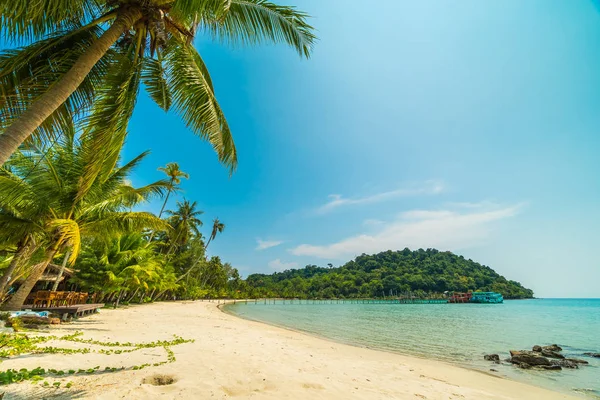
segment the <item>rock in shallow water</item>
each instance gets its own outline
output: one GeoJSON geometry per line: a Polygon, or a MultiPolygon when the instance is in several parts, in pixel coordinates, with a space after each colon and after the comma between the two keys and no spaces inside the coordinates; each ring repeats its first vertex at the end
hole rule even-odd
{"type": "Polygon", "coordinates": [[[557,352],[543,348],[541,352],[542,355],[546,357],[560,359],[564,359],[565,357],[557,352]]]}
{"type": "Polygon", "coordinates": [[[510,350],[511,357],[510,362],[514,364],[519,364],[524,363],[528,364],[532,366],[544,365],[549,366],[551,365],[550,361],[545,357],[542,356],[538,353],[530,351],[522,351],[510,350]]]}
{"type": "Polygon", "coordinates": [[[542,347],[538,345],[534,345],[532,349],[532,351],[536,352],[540,352],[541,354],[542,350],[542,347]]]}
{"type": "Polygon", "coordinates": [[[554,352],[559,352],[563,350],[561,347],[556,344],[553,344],[548,346],[544,346],[543,345],[542,350],[546,350],[554,352]]]}
{"type": "Polygon", "coordinates": [[[549,362],[554,366],[558,366],[566,368],[574,369],[578,369],[579,367],[577,363],[564,359],[553,359],[549,362]]]}
{"type": "Polygon", "coordinates": [[[498,354],[491,354],[487,355],[484,355],[484,360],[491,361],[498,363],[500,363],[500,359],[498,354]]]}
{"type": "Polygon", "coordinates": [[[546,370],[562,370],[562,367],[558,365],[541,365],[537,367],[546,370]]]}
{"type": "Polygon", "coordinates": [[[587,356],[596,358],[600,358],[600,353],[586,352],[587,353],[582,353],[587,356]]]}
{"type": "Polygon", "coordinates": [[[575,358],[567,358],[565,359],[574,363],[581,364],[589,364],[589,362],[587,361],[575,358]]]}

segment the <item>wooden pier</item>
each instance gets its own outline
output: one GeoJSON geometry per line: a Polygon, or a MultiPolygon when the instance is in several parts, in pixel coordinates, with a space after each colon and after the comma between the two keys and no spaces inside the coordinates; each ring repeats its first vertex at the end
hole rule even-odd
{"type": "Polygon", "coordinates": [[[379,298],[357,299],[271,299],[264,298],[260,299],[237,299],[232,301],[235,304],[243,303],[241,304],[284,305],[311,305],[340,304],[444,304],[448,303],[448,299],[419,299],[401,298],[385,299],[379,298]]]}
{"type": "Polygon", "coordinates": [[[94,313],[99,309],[103,307],[105,303],[98,303],[96,304],[80,304],[64,306],[40,307],[36,307],[34,308],[30,305],[23,306],[22,310],[42,311],[46,311],[61,315],[63,320],[69,317],[80,317],[94,313]]]}

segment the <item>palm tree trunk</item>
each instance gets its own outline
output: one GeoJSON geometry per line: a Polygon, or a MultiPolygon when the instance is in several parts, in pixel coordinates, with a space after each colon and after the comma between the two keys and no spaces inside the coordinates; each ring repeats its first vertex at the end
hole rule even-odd
{"type": "Polygon", "coordinates": [[[9,284],[9,283],[16,268],[22,260],[24,254],[27,252],[29,244],[27,241],[23,241],[23,242],[19,244],[16,252],[13,257],[9,266],[4,273],[0,279],[0,298],[2,298],[5,290],[9,284]]]}
{"type": "Polygon", "coordinates": [[[122,295],[124,291],[125,290],[121,290],[118,295],[114,304],[114,309],[116,309],[119,305],[120,300],[122,295]]]}
{"type": "Polygon", "coordinates": [[[58,250],[59,243],[57,243],[46,252],[46,257],[45,261],[35,266],[30,274],[9,301],[2,305],[1,309],[5,311],[20,311],[27,297],[45,270],[56,254],[58,250]]]}
{"type": "MultiPolygon", "coordinates": [[[[171,191],[170,187],[167,193],[167,194],[167,195],[159,213],[158,218],[160,219],[168,201],[171,191]]],[[[148,242],[149,244],[152,240],[155,234],[155,231],[153,231],[148,240],[148,242]]],[[[174,184],[173,183],[173,179],[171,179],[171,181],[170,185],[174,184]]]]}
{"type": "Polygon", "coordinates": [[[64,255],[64,259],[62,263],[61,268],[55,282],[54,282],[52,290],[53,292],[57,291],[58,286],[64,272],[67,263],[71,253],[71,249],[68,249],[64,255]]]}
{"type": "Polygon", "coordinates": [[[127,301],[132,302],[134,298],[137,294],[139,290],[139,286],[138,289],[137,287],[133,294],[129,299],[129,300],[127,301]]]}
{"type": "Polygon", "coordinates": [[[64,103],[67,99],[79,86],[95,65],[126,30],[142,17],[142,11],[138,8],[128,8],[120,12],[111,27],[107,30],[96,40],[90,46],[78,59],[70,70],[63,76],[44,93],[35,100],[30,107],[13,122],[0,136],[0,165],[4,164],[10,156],[58,107],[64,103]]]}

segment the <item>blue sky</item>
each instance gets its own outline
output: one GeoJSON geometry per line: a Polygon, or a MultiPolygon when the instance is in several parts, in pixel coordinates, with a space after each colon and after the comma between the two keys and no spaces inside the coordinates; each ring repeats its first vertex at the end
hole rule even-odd
{"type": "MultiPolygon", "coordinates": [[[[235,265],[243,275],[311,265],[342,264],[357,255],[391,249],[429,247],[450,250],[487,265],[532,289],[540,297],[600,297],[600,208],[600,7],[591,0],[444,0],[380,0],[375,8],[359,0],[294,0],[299,8],[311,14],[320,39],[310,60],[302,60],[288,47],[268,45],[252,48],[233,48],[199,37],[195,43],[211,70],[216,92],[233,131],[241,162],[233,178],[217,161],[210,147],[190,133],[174,113],[166,114],[142,95],[132,122],[124,156],[131,157],[148,148],[153,151],[132,179],[138,185],[162,177],[155,168],[175,160],[192,178],[182,184],[185,197],[197,201],[205,213],[206,233],[213,218],[218,216],[228,227],[208,250],[235,265]]],[[[158,201],[149,207],[158,211],[158,201]]]]}

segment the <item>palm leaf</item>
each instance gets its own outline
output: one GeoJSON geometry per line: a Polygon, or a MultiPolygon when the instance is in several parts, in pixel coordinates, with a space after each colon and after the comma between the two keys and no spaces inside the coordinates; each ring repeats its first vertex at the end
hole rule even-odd
{"type": "Polygon", "coordinates": [[[62,239],[62,243],[68,243],[71,248],[71,254],[68,261],[72,266],[76,260],[81,248],[81,236],[79,224],[75,221],[70,219],[55,219],[49,221],[47,225],[50,231],[52,231],[62,239]]]}
{"type": "Polygon", "coordinates": [[[163,110],[168,111],[171,106],[171,95],[166,78],[166,71],[163,65],[160,49],[158,52],[158,59],[147,57],[144,60],[143,72],[141,77],[149,95],[163,110]]]}
{"type": "Polygon", "coordinates": [[[169,79],[169,89],[173,96],[173,103],[175,108],[193,132],[209,142],[217,154],[220,161],[234,171],[237,165],[237,154],[232,135],[224,115],[216,99],[208,71],[202,59],[192,45],[184,43],[174,36],[169,39],[165,58],[169,79]]]}
{"type": "Polygon", "coordinates": [[[83,21],[99,14],[102,1],[78,0],[47,0],[25,1],[5,1],[0,1],[0,36],[11,41],[31,42],[45,36],[50,32],[63,29],[83,21]]]}
{"type": "Polygon", "coordinates": [[[81,200],[90,189],[97,178],[104,179],[111,173],[118,161],[119,155],[127,133],[127,126],[134,109],[138,93],[141,74],[141,62],[133,60],[137,59],[132,51],[119,54],[118,61],[108,71],[103,87],[98,92],[98,98],[90,115],[85,122],[87,129],[82,136],[83,150],[85,154],[86,169],[83,175],[77,199],[81,200]]]}
{"type": "Polygon", "coordinates": [[[211,33],[215,37],[231,43],[256,44],[266,41],[277,43],[286,43],[296,49],[300,55],[309,58],[316,39],[312,28],[307,21],[308,15],[295,9],[294,7],[278,5],[265,0],[231,0],[230,7],[222,19],[214,19],[206,15],[202,22],[202,27],[211,33]]]}

